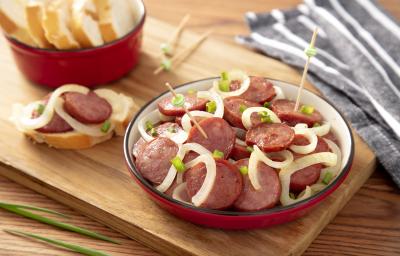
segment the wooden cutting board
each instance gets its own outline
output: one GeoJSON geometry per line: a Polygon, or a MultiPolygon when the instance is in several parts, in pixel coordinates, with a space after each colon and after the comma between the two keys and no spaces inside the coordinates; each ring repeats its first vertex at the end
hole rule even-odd
{"type": "MultiPolygon", "coordinates": [[[[90,149],[77,151],[56,150],[43,145],[35,145],[16,130],[8,120],[12,104],[16,102],[28,102],[40,98],[49,91],[31,84],[22,77],[16,68],[4,39],[0,39],[0,83],[2,87],[0,106],[0,122],[2,129],[0,135],[0,160],[4,168],[0,168],[0,174],[70,206],[128,236],[166,255],[300,255],[319,233],[369,177],[375,167],[375,156],[363,141],[355,134],[356,152],[354,164],[349,176],[337,191],[305,217],[291,223],[271,228],[246,231],[227,231],[200,227],[181,220],[167,213],[146,197],[139,187],[130,177],[125,167],[122,149],[122,138],[116,138],[90,149]]],[[[139,106],[166,89],[162,84],[166,81],[177,84],[210,76],[214,76],[222,70],[237,68],[243,69],[254,75],[261,75],[298,84],[300,77],[297,71],[279,62],[238,46],[226,45],[214,40],[207,40],[187,61],[172,72],[154,77],[152,73],[159,61],[155,58],[159,53],[159,45],[166,40],[173,30],[171,26],[150,17],[146,20],[142,59],[138,67],[127,76],[113,84],[111,88],[132,96],[139,106]]],[[[181,49],[199,36],[186,31],[181,40],[181,49]]]]}

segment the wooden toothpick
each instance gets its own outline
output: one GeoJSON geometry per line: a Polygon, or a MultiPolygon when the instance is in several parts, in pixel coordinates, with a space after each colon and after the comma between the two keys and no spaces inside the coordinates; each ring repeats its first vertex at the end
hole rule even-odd
{"type": "MultiPolygon", "coordinates": [[[[184,110],[194,124],[199,130],[203,136],[207,139],[209,138],[203,129],[199,124],[196,119],[192,116],[184,104],[182,106],[184,110]]],[[[169,83],[167,82],[165,85],[173,95],[175,97],[177,97],[177,94],[169,83]]]]}
{"type": "Polygon", "coordinates": [[[169,51],[162,53],[168,56],[172,56],[174,51],[175,45],[179,37],[179,36],[189,20],[191,16],[190,14],[186,14],[182,19],[171,37],[166,44],[167,47],[169,47],[169,51]]]}
{"type": "MultiPolygon", "coordinates": [[[[213,31],[208,31],[206,32],[200,36],[200,38],[191,45],[177,54],[169,60],[171,64],[171,67],[177,65],[183,61],[200,45],[212,32],[213,31]]],[[[159,74],[165,68],[161,65],[152,73],[155,75],[159,74]]]]}
{"type": "MultiPolygon", "coordinates": [[[[304,82],[305,84],[306,77],[308,70],[309,65],[311,58],[314,55],[308,54],[307,55],[307,59],[303,72],[300,84],[297,95],[294,111],[298,111],[299,106],[300,102],[301,94],[304,87],[304,82]]],[[[316,39],[318,32],[318,28],[317,26],[314,30],[310,44],[309,48],[307,49],[314,49],[315,51],[314,47],[316,39]]]]}

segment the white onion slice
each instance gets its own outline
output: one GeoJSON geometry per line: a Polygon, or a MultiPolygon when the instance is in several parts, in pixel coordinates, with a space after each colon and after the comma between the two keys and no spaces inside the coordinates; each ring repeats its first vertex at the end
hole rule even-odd
{"type": "Polygon", "coordinates": [[[255,153],[255,154],[259,160],[263,162],[267,165],[273,168],[279,169],[284,168],[288,166],[292,163],[294,158],[292,153],[290,151],[286,150],[266,154],[259,149],[257,145],[253,145],[254,152],[251,154],[255,153]],[[286,160],[282,161],[274,161],[269,158],[272,156],[279,156],[284,158],[286,160]]]}
{"type": "Polygon", "coordinates": [[[242,122],[244,126],[247,130],[251,128],[252,124],[251,121],[251,117],[252,113],[257,112],[257,113],[266,111],[270,117],[273,123],[281,123],[281,121],[275,113],[269,109],[264,107],[250,107],[246,109],[245,110],[242,114],[242,122]]]}
{"type": "Polygon", "coordinates": [[[69,84],[60,87],[53,92],[50,97],[42,114],[37,118],[32,119],[31,116],[24,116],[20,119],[19,124],[26,130],[34,130],[42,127],[48,124],[51,120],[53,116],[54,112],[54,108],[56,101],[63,93],[68,92],[76,92],[85,94],[89,92],[89,89],[79,85],[69,84]]]}
{"type": "Polygon", "coordinates": [[[321,137],[329,133],[330,129],[331,126],[329,122],[323,122],[323,124],[322,125],[318,127],[313,127],[308,129],[311,129],[316,135],[321,137]]]}
{"type": "Polygon", "coordinates": [[[182,194],[187,193],[185,192],[186,188],[186,182],[185,182],[176,186],[176,187],[173,192],[172,197],[172,198],[181,202],[187,203],[190,204],[190,202],[187,202],[182,196],[182,194]]]}
{"type": "Polygon", "coordinates": [[[280,170],[279,176],[281,183],[282,190],[280,200],[282,205],[288,205],[302,200],[312,195],[312,190],[308,185],[304,193],[304,194],[296,199],[290,198],[289,193],[291,175],[297,171],[304,168],[315,164],[322,163],[328,166],[332,166],[336,165],[337,161],[337,155],[333,153],[329,152],[323,152],[319,153],[316,153],[305,156],[294,161],[288,166],[280,170]]]}
{"type": "Polygon", "coordinates": [[[310,187],[312,191],[312,194],[315,194],[323,190],[326,186],[325,184],[321,183],[316,183],[310,186],[310,187]]]}
{"type": "Polygon", "coordinates": [[[25,106],[21,104],[17,103],[12,105],[12,113],[9,119],[10,121],[14,123],[17,129],[22,132],[27,132],[28,130],[21,122],[21,120],[26,119],[30,119],[32,116],[33,111],[38,108],[39,105],[43,103],[42,101],[37,101],[35,102],[29,103],[29,104],[25,106]]]}
{"type": "Polygon", "coordinates": [[[111,121],[111,124],[107,132],[102,132],[101,130],[102,124],[99,124],[87,125],[80,122],[75,119],[66,112],[63,107],[64,101],[62,98],[57,98],[54,105],[54,109],[57,114],[63,119],[76,131],[80,133],[89,135],[95,137],[100,137],[105,135],[113,131],[114,125],[111,121]]]}
{"type": "Polygon", "coordinates": [[[298,123],[294,128],[295,134],[304,136],[309,142],[309,144],[303,146],[292,144],[289,148],[294,152],[300,154],[308,154],[312,152],[316,149],[318,141],[318,138],[313,131],[306,127],[300,126],[298,123]]]}
{"type": "Polygon", "coordinates": [[[284,99],[286,98],[284,93],[282,89],[281,88],[277,86],[273,86],[274,89],[276,93],[276,97],[275,95],[274,100],[280,99],[284,99]]]}
{"type": "Polygon", "coordinates": [[[112,113],[109,119],[114,121],[121,122],[127,117],[130,110],[134,104],[132,99],[122,94],[119,94],[109,89],[97,89],[93,91],[100,97],[105,99],[112,107],[112,113]]]}
{"type": "Polygon", "coordinates": [[[332,173],[332,177],[331,181],[335,180],[333,178],[337,176],[340,172],[341,171],[342,157],[341,151],[337,145],[332,141],[324,138],[325,141],[328,145],[330,149],[333,153],[337,155],[337,161],[336,165],[328,167],[325,168],[321,170],[319,181],[321,183],[324,177],[328,172],[332,173]]]}
{"type": "Polygon", "coordinates": [[[172,121],[176,118],[173,116],[169,116],[165,115],[160,112],[158,112],[160,120],[164,122],[172,121]]]}
{"type": "MultiPolygon", "coordinates": [[[[182,128],[187,132],[189,132],[192,127],[191,121],[190,117],[186,114],[182,117],[181,124],[182,124],[182,128]]],[[[213,114],[208,112],[202,111],[191,111],[190,114],[194,117],[198,116],[199,117],[204,117],[209,118],[214,116],[213,114]]]]}
{"type": "Polygon", "coordinates": [[[216,104],[216,109],[213,116],[222,118],[224,114],[224,105],[223,100],[220,95],[213,91],[198,91],[197,93],[197,97],[200,98],[204,98],[210,101],[214,101],[216,104]]]}
{"type": "Polygon", "coordinates": [[[256,153],[254,152],[251,153],[248,166],[248,171],[249,179],[251,183],[255,190],[257,190],[261,189],[261,185],[258,178],[258,162],[260,161],[256,153]]]}
{"type": "Polygon", "coordinates": [[[212,89],[224,98],[234,96],[238,96],[244,93],[249,88],[250,84],[250,79],[248,75],[242,71],[238,70],[233,70],[229,72],[228,71],[229,80],[232,81],[237,80],[241,81],[241,84],[239,89],[233,91],[225,92],[220,90],[219,85],[219,80],[214,80],[213,83],[213,87],[212,89]]]}
{"type": "Polygon", "coordinates": [[[201,162],[205,164],[207,172],[203,183],[199,190],[191,199],[192,203],[197,207],[199,207],[206,200],[210,193],[214,185],[216,177],[216,163],[214,159],[211,155],[205,154],[206,155],[201,155],[187,164],[187,167],[190,168],[201,162]]]}
{"type": "Polygon", "coordinates": [[[248,145],[244,142],[246,141],[241,140],[238,138],[236,138],[235,143],[241,146],[242,146],[246,147],[248,145]]]}

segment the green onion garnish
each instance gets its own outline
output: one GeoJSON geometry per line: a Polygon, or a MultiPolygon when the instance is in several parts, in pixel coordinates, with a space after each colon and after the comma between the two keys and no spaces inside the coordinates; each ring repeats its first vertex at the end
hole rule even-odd
{"type": "Polygon", "coordinates": [[[248,147],[247,145],[246,150],[251,153],[254,151],[253,147],[249,146],[248,147]]]}
{"type": "Polygon", "coordinates": [[[242,104],[240,104],[239,109],[239,110],[242,114],[247,108],[247,106],[242,104]]]}
{"type": "Polygon", "coordinates": [[[161,66],[164,70],[169,71],[171,69],[172,63],[170,59],[165,59],[161,62],[161,66]]]}
{"type": "Polygon", "coordinates": [[[183,106],[185,102],[185,98],[183,94],[175,94],[177,95],[173,97],[171,101],[172,104],[177,107],[181,107],[183,106]]]}
{"type": "Polygon", "coordinates": [[[31,210],[43,212],[51,214],[65,218],[69,218],[68,216],[59,212],[52,210],[44,208],[27,205],[13,204],[2,202],[0,202],[0,208],[7,207],[7,206],[10,207],[26,209],[31,210]]]}
{"type": "Polygon", "coordinates": [[[190,89],[186,92],[191,95],[192,95],[196,93],[196,90],[192,89],[190,89]]]}
{"type": "Polygon", "coordinates": [[[327,185],[329,184],[333,177],[332,173],[331,172],[327,172],[324,176],[322,182],[323,183],[327,185]]]}
{"type": "Polygon", "coordinates": [[[228,72],[225,71],[221,73],[221,80],[227,81],[228,79],[229,81],[229,77],[228,72]]]}
{"type": "Polygon", "coordinates": [[[316,48],[310,46],[308,47],[304,50],[305,54],[309,57],[312,57],[316,55],[317,53],[317,52],[316,48]]]}
{"type": "Polygon", "coordinates": [[[39,104],[37,108],[37,112],[39,115],[43,114],[43,113],[45,109],[45,105],[43,104],[39,104]]]}
{"type": "MultiPolygon", "coordinates": [[[[47,224],[61,229],[66,230],[90,237],[106,241],[117,244],[119,243],[110,238],[92,231],[73,225],[58,221],[24,210],[24,209],[28,209],[37,210],[41,208],[33,209],[33,206],[22,207],[18,205],[13,205],[5,203],[1,203],[0,208],[24,217],[35,220],[39,222],[47,224]]],[[[46,209],[49,213],[52,211],[46,209]]]]}
{"type": "Polygon", "coordinates": [[[266,108],[270,108],[271,104],[271,103],[267,101],[265,102],[264,102],[263,106],[266,108]]]}
{"type": "Polygon", "coordinates": [[[228,80],[221,80],[223,81],[219,81],[219,89],[224,92],[229,92],[230,90],[230,81],[228,80]]]}
{"type": "Polygon", "coordinates": [[[248,167],[246,166],[241,166],[239,169],[242,174],[243,175],[249,174],[248,173],[248,167]]]}
{"type": "Polygon", "coordinates": [[[108,120],[106,120],[101,127],[101,132],[106,133],[107,133],[110,128],[111,124],[112,123],[108,120]]]}
{"type": "Polygon", "coordinates": [[[171,127],[168,127],[167,131],[171,133],[176,133],[177,132],[175,127],[173,126],[169,126],[171,127]]]}
{"type": "Polygon", "coordinates": [[[268,113],[265,111],[260,111],[262,112],[258,112],[258,114],[261,118],[261,122],[266,123],[272,123],[272,120],[268,113]]]}
{"type": "Polygon", "coordinates": [[[224,154],[223,152],[218,150],[214,150],[213,154],[212,154],[215,159],[222,159],[224,158],[224,154]]]}
{"type": "Polygon", "coordinates": [[[304,113],[302,114],[311,115],[314,111],[314,107],[309,105],[302,105],[300,109],[300,112],[304,113]]]}
{"type": "Polygon", "coordinates": [[[149,131],[152,136],[157,136],[158,134],[155,128],[151,128],[150,131],[149,131]]]}
{"type": "Polygon", "coordinates": [[[169,54],[171,52],[171,48],[169,44],[165,43],[162,43],[160,46],[160,48],[164,54],[169,54]]]}
{"type": "Polygon", "coordinates": [[[177,156],[176,156],[170,161],[175,168],[178,172],[184,172],[186,169],[185,165],[182,160],[182,159],[177,156]]]}
{"type": "Polygon", "coordinates": [[[55,245],[59,247],[65,248],[74,252],[76,252],[84,255],[95,256],[109,256],[109,254],[93,249],[85,247],[80,246],[75,244],[67,243],[63,241],[49,238],[31,233],[13,230],[7,230],[6,228],[5,232],[15,235],[23,237],[31,238],[45,242],[49,244],[55,245]]]}
{"type": "Polygon", "coordinates": [[[153,124],[149,121],[147,121],[145,122],[146,130],[146,131],[150,131],[153,127],[154,128],[153,124]]]}
{"type": "Polygon", "coordinates": [[[290,198],[292,199],[296,199],[296,197],[294,193],[290,192],[289,195],[290,198]]]}
{"type": "Polygon", "coordinates": [[[318,123],[314,123],[313,126],[314,127],[320,127],[322,125],[318,123]]]}
{"type": "Polygon", "coordinates": [[[207,103],[206,106],[206,111],[210,113],[214,113],[216,110],[216,103],[215,101],[211,101],[207,103]]]}

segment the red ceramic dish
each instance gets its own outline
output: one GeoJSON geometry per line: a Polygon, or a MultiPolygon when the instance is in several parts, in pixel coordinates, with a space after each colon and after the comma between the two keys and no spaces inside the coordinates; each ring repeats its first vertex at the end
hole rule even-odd
{"type": "Polygon", "coordinates": [[[142,32],[145,19],[145,11],[143,1],[138,1],[142,10],[140,20],[130,33],[117,40],[98,47],[78,50],[56,50],[42,49],[29,46],[9,37],[6,37],[10,45],[16,63],[22,74],[28,79],[38,84],[52,88],[56,88],[67,83],[76,83],[90,87],[111,82],[120,78],[131,70],[139,62],[139,56],[142,40],[142,32]]]}
{"type": "MultiPolygon", "coordinates": [[[[210,227],[228,229],[245,229],[260,228],[285,223],[296,219],[304,215],[320,202],[337,189],[349,173],[353,159],[354,151],[354,141],[349,124],[346,121],[341,113],[328,101],[309,91],[305,90],[302,97],[302,103],[307,104],[313,104],[331,124],[342,150],[343,157],[342,170],[335,180],[324,189],[318,193],[304,200],[288,206],[278,206],[274,208],[265,210],[250,212],[242,212],[206,209],[196,207],[177,201],[155,189],[148,181],[144,179],[136,167],[132,157],[132,150],[133,144],[138,139],[139,135],[137,130],[138,122],[145,114],[155,109],[158,101],[164,97],[170,95],[167,92],[157,97],[142,107],[130,124],[127,129],[124,140],[124,153],[128,169],[134,179],[153,200],[162,207],[171,213],[181,218],[194,223],[210,227]]],[[[202,90],[208,89],[212,84],[212,80],[219,78],[209,78],[185,84],[176,88],[176,91],[182,93],[189,89],[202,90]]],[[[298,87],[284,82],[270,79],[274,85],[280,86],[288,98],[294,98],[298,87]]]]}

